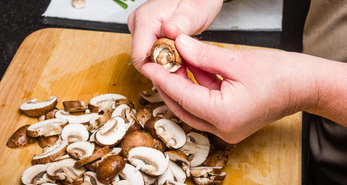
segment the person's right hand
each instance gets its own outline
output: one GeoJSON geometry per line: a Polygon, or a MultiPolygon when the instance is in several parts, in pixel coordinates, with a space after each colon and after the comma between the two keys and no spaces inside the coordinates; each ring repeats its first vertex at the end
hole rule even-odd
{"type": "Polygon", "coordinates": [[[153,44],[161,37],[167,37],[175,40],[177,36],[182,33],[188,35],[192,35],[200,33],[208,28],[219,12],[223,4],[223,0],[150,0],[132,12],[128,18],[128,27],[132,37],[132,51],[131,53],[132,61],[139,61],[134,63],[137,70],[140,70],[145,61],[141,61],[150,51],[153,44]]]}

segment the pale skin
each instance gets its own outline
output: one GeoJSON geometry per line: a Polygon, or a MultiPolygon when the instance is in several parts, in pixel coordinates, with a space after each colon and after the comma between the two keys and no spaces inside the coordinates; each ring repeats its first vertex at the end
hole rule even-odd
{"type": "Polygon", "coordinates": [[[330,119],[342,125],[347,127],[347,64],[340,62],[297,53],[274,50],[229,50],[205,44],[189,36],[206,30],[220,10],[222,5],[222,0],[152,0],[141,6],[129,16],[128,25],[133,38],[132,55],[133,61],[143,58],[150,50],[153,44],[158,38],[165,37],[175,39],[175,45],[185,61],[184,66],[175,73],[170,73],[160,65],[146,61],[139,61],[134,64],[139,71],[151,80],[170,109],[185,122],[194,127],[201,130],[211,132],[230,143],[238,143],[261,128],[276,120],[299,111],[304,111],[330,119]],[[193,83],[186,75],[185,66],[192,72],[199,85],[193,83]],[[223,80],[219,79],[216,74],[222,76],[223,80]]]}

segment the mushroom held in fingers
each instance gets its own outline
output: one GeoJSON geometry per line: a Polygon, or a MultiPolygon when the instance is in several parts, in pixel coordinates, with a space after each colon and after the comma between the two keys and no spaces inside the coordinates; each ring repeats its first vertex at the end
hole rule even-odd
{"type": "Polygon", "coordinates": [[[54,109],[58,102],[56,96],[52,96],[47,100],[42,102],[38,102],[37,99],[32,99],[24,103],[20,106],[20,110],[21,110],[28,115],[33,117],[37,117],[42,115],[45,114],[53,109],[54,109]]]}
{"type": "Polygon", "coordinates": [[[166,156],[160,151],[152,148],[146,147],[137,147],[130,150],[128,156],[128,161],[138,169],[147,174],[150,175],[158,176],[164,173],[168,167],[169,158],[166,156]]]}
{"type": "Polygon", "coordinates": [[[36,142],[37,139],[35,137],[31,137],[27,135],[27,127],[28,129],[29,125],[24,125],[15,131],[9,139],[6,144],[7,147],[12,148],[23,148],[32,144],[36,142]]]}
{"type": "Polygon", "coordinates": [[[181,66],[182,64],[182,59],[180,55],[175,46],[175,41],[171,39],[165,38],[161,38],[152,46],[151,53],[151,58],[152,62],[158,63],[168,70],[170,72],[174,72],[178,70],[181,66]]]}

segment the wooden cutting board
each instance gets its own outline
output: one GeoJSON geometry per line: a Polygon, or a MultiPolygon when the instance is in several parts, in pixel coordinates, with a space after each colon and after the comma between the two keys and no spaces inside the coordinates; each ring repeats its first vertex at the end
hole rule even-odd
{"type": "MultiPolygon", "coordinates": [[[[63,109],[61,102],[67,100],[81,100],[87,102],[94,96],[107,93],[116,93],[124,95],[138,106],[137,99],[138,93],[143,90],[150,91],[152,85],[150,81],[142,76],[132,65],[127,64],[132,61],[130,56],[131,44],[131,36],[127,34],[61,29],[43,29],[28,36],[23,42],[12,61],[0,84],[0,133],[0,184],[20,184],[20,178],[23,171],[31,165],[31,160],[34,155],[42,152],[41,148],[36,144],[23,149],[11,149],[5,146],[8,139],[20,126],[37,122],[37,118],[30,118],[19,111],[20,105],[31,98],[36,98],[40,101],[46,100],[51,95],[57,96],[59,101],[58,108],[63,109]]],[[[224,170],[228,174],[223,184],[263,184],[267,185],[276,184],[300,184],[301,180],[301,112],[290,116],[286,117],[263,128],[231,149],[228,163],[224,170]]],[[[230,49],[265,49],[255,47],[218,43],[206,42],[220,47],[230,49]]]]}

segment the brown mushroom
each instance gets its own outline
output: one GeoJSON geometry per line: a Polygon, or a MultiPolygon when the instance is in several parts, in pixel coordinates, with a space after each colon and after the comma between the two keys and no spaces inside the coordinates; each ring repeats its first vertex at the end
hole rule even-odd
{"type": "Polygon", "coordinates": [[[125,165],[125,161],[121,156],[117,155],[105,155],[102,159],[98,166],[96,170],[97,178],[101,183],[107,184],[111,183],[114,178],[124,169],[125,165]]]}
{"type": "Polygon", "coordinates": [[[35,137],[31,137],[26,134],[27,128],[31,125],[24,125],[15,131],[9,139],[6,144],[7,147],[12,148],[23,148],[28,146],[36,142],[37,139],[35,137]]]}
{"type": "Polygon", "coordinates": [[[71,101],[66,101],[62,102],[64,109],[67,112],[82,112],[86,110],[87,108],[88,110],[88,106],[85,102],[77,100],[69,100],[71,101]]]}
{"type": "Polygon", "coordinates": [[[60,135],[55,135],[51,136],[46,136],[48,137],[43,136],[39,136],[38,139],[38,143],[41,148],[43,148],[54,145],[55,143],[59,141],[60,137],[60,135]]]}
{"type": "Polygon", "coordinates": [[[21,105],[20,107],[20,111],[21,110],[28,115],[33,117],[37,117],[42,115],[45,114],[53,109],[54,109],[58,102],[57,99],[58,98],[54,96],[50,96],[48,100],[42,102],[38,102],[37,99],[33,99],[29,100],[21,105]]]}
{"type": "Polygon", "coordinates": [[[165,38],[161,38],[152,46],[151,53],[151,61],[159,64],[166,68],[168,71],[173,72],[177,71],[181,66],[182,64],[182,58],[177,50],[175,46],[175,41],[171,39],[165,38]]]}
{"type": "Polygon", "coordinates": [[[110,150],[108,146],[107,145],[106,147],[99,149],[94,153],[93,154],[78,161],[73,165],[77,168],[79,168],[87,164],[97,160],[106,155],[110,150]]]}
{"type": "Polygon", "coordinates": [[[43,149],[43,153],[35,155],[32,160],[33,165],[38,164],[46,164],[50,162],[55,161],[55,159],[62,156],[66,154],[66,149],[68,145],[68,142],[66,141],[60,141],[51,146],[47,147],[43,149]]]}
{"type": "Polygon", "coordinates": [[[218,150],[219,151],[215,151],[211,153],[205,161],[204,164],[205,166],[218,167],[223,167],[227,164],[228,160],[228,156],[224,151],[218,150]]]}

